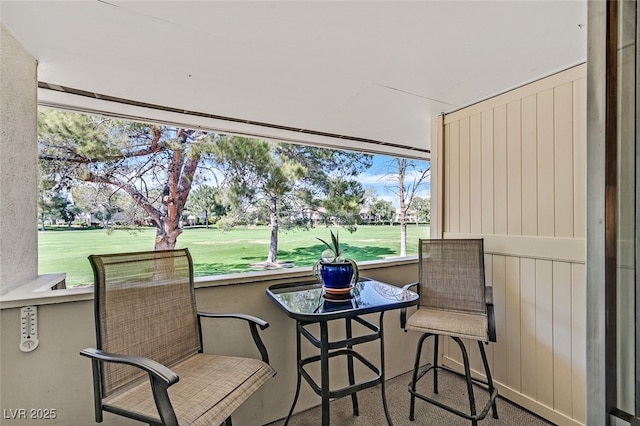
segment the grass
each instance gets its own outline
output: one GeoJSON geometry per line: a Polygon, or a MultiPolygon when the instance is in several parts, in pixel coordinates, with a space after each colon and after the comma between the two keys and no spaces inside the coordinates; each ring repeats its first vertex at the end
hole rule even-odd
{"type": "MultiPolygon", "coordinates": [[[[135,231],[117,230],[109,231],[93,229],[82,229],[39,231],[39,274],[67,272],[67,287],[93,283],[93,275],[87,256],[91,254],[153,250],[155,229],[145,228],[135,231]]],[[[252,271],[251,264],[265,261],[268,252],[270,231],[268,227],[237,228],[224,232],[215,228],[208,229],[196,227],[185,229],[178,239],[176,248],[188,247],[194,260],[194,274],[201,276],[252,271]]],[[[359,226],[356,232],[352,234],[341,228],[332,228],[339,230],[341,244],[346,250],[345,255],[357,261],[375,260],[398,256],[400,248],[400,226],[359,226]]],[[[330,230],[322,226],[307,231],[301,230],[281,232],[279,236],[278,262],[292,262],[294,266],[312,266],[319,257],[324,246],[316,237],[327,239],[330,230]]],[[[417,255],[417,238],[429,238],[429,225],[409,225],[407,232],[407,255],[417,255]]]]}

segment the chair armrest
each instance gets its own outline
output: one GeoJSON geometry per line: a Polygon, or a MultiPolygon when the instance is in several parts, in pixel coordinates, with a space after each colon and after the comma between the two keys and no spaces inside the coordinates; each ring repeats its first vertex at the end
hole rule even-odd
{"type": "MultiPolygon", "coordinates": [[[[179,381],[179,376],[165,366],[153,360],[138,356],[133,356],[110,353],[94,348],[86,348],[80,351],[80,355],[91,358],[93,366],[94,376],[94,387],[96,387],[96,381],[100,379],[100,375],[101,367],[98,365],[102,362],[110,362],[130,365],[142,369],[148,373],[156,406],[160,417],[164,425],[173,426],[178,426],[178,421],[167,392],[168,387],[179,381]]],[[[95,396],[101,398],[101,392],[95,396]]]]}
{"type": "Polygon", "coordinates": [[[416,286],[420,283],[418,282],[415,282],[407,284],[402,287],[402,290],[409,290],[411,287],[416,286]]]}
{"type": "Polygon", "coordinates": [[[87,348],[80,351],[81,355],[97,360],[105,362],[109,362],[125,364],[140,368],[170,386],[179,381],[179,377],[171,370],[165,366],[153,360],[138,356],[134,356],[115,354],[92,348],[87,348]]]}
{"type": "Polygon", "coordinates": [[[210,318],[230,318],[241,319],[255,324],[260,327],[261,331],[269,327],[269,323],[266,321],[254,316],[244,314],[232,313],[216,313],[202,312],[198,311],[198,316],[210,318]]]}
{"type": "Polygon", "coordinates": [[[487,305],[493,305],[493,290],[492,286],[486,286],[485,289],[485,301],[487,305]]]}
{"type": "Polygon", "coordinates": [[[197,312],[199,322],[201,318],[225,318],[240,319],[245,321],[248,323],[254,342],[260,353],[262,360],[269,365],[269,359],[267,350],[258,332],[258,327],[263,330],[269,327],[269,323],[257,317],[245,314],[231,313],[217,313],[201,312],[197,312]]]}
{"type": "Polygon", "coordinates": [[[490,342],[496,342],[497,338],[496,334],[495,313],[493,301],[493,290],[492,286],[485,286],[485,301],[487,309],[488,327],[488,337],[490,342]]]}
{"type": "MultiPolygon", "coordinates": [[[[406,332],[407,330],[405,329],[406,325],[407,317],[407,308],[401,308],[400,313],[400,327],[406,332]]],[[[418,282],[414,282],[404,285],[402,288],[403,292],[405,290],[409,290],[411,287],[416,286],[420,283],[418,282]]]]}

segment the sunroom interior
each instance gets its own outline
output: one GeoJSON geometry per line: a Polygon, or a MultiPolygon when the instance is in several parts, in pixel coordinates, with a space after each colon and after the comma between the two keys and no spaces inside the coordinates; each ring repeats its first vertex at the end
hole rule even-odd
{"type": "MultiPolygon", "coordinates": [[[[2,1],[1,11],[0,230],[0,404],[3,410],[56,408],[55,424],[90,424],[94,421],[90,364],[77,353],[95,343],[92,289],[54,289],[65,275],[38,275],[36,215],[37,169],[37,108],[41,106],[321,146],[431,160],[431,238],[485,238],[486,283],[493,286],[498,338],[488,349],[489,361],[500,395],[557,425],[601,424],[607,417],[603,390],[587,386],[592,373],[598,384],[604,367],[588,365],[588,359],[600,361],[599,354],[589,355],[601,333],[588,329],[589,292],[601,292],[600,285],[589,291],[587,256],[603,257],[602,246],[588,251],[588,173],[588,75],[594,71],[587,59],[602,42],[590,33],[600,30],[604,7],[581,1],[552,2],[141,2],[112,1],[44,2],[2,1]],[[19,351],[20,307],[38,306],[40,346],[32,352],[19,351]]],[[[252,313],[271,323],[263,336],[277,375],[234,413],[235,425],[262,425],[286,417],[295,389],[295,344],[293,324],[264,294],[267,286],[309,278],[308,267],[197,279],[198,309],[252,313]]],[[[386,316],[386,370],[389,378],[411,370],[417,337],[399,329],[399,312],[386,316]]],[[[366,276],[400,286],[417,280],[417,258],[411,257],[362,264],[366,276]]],[[[256,356],[247,339],[234,338],[245,331],[229,326],[225,336],[205,328],[205,339],[236,355],[256,356]]],[[[460,369],[460,356],[445,344],[441,356],[444,364],[460,369]]],[[[297,411],[319,404],[317,396],[303,387],[297,411]]],[[[107,425],[132,424],[122,418],[106,416],[107,425]]],[[[472,367],[480,372],[478,354],[472,352],[472,367]]],[[[25,424],[19,419],[3,418],[2,424],[25,424]]],[[[376,360],[376,347],[366,354],[376,360]]]]}

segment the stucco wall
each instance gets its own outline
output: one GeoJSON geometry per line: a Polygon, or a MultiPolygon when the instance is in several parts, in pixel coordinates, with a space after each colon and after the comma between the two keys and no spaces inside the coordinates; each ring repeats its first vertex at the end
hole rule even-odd
{"type": "Polygon", "coordinates": [[[37,277],[37,229],[36,225],[37,215],[36,192],[24,188],[37,188],[37,94],[36,60],[23,48],[9,32],[4,25],[0,24],[0,227],[0,296],[37,277]]]}

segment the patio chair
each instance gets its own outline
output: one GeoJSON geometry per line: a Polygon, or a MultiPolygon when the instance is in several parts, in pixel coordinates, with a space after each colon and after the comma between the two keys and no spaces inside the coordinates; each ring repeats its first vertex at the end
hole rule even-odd
{"type": "Polygon", "coordinates": [[[89,256],[95,279],[95,317],[97,348],[83,349],[80,354],[92,359],[95,412],[95,422],[103,422],[103,411],[114,413],[153,425],[231,425],[231,413],[276,373],[268,364],[268,352],[259,335],[258,327],[263,330],[269,326],[267,322],[249,315],[197,312],[196,307],[192,259],[187,249],[89,256]],[[201,318],[232,318],[246,321],[262,359],[235,357],[203,353],[201,318]]]}
{"type": "Polygon", "coordinates": [[[412,379],[409,388],[411,398],[409,419],[414,420],[416,398],[426,401],[471,421],[473,425],[485,417],[491,407],[494,419],[498,417],[495,399],[498,393],[493,383],[484,347],[489,341],[496,342],[492,295],[492,287],[485,286],[483,239],[445,240],[420,239],[419,244],[419,282],[407,285],[405,289],[416,285],[420,298],[420,303],[416,312],[406,319],[406,311],[401,313],[401,324],[404,329],[423,333],[418,342],[412,379]],[[429,372],[433,371],[433,393],[438,394],[438,373],[439,369],[465,377],[469,402],[469,412],[465,412],[423,394],[416,390],[417,383],[429,372]],[[457,343],[462,354],[464,374],[458,372],[438,363],[439,336],[447,336],[457,343]],[[477,341],[485,370],[486,380],[474,379],[471,374],[468,354],[462,339],[477,341]],[[434,336],[433,364],[420,368],[421,351],[425,341],[429,336],[434,336]],[[489,393],[488,401],[482,410],[477,412],[473,384],[484,387],[489,393]]]}

